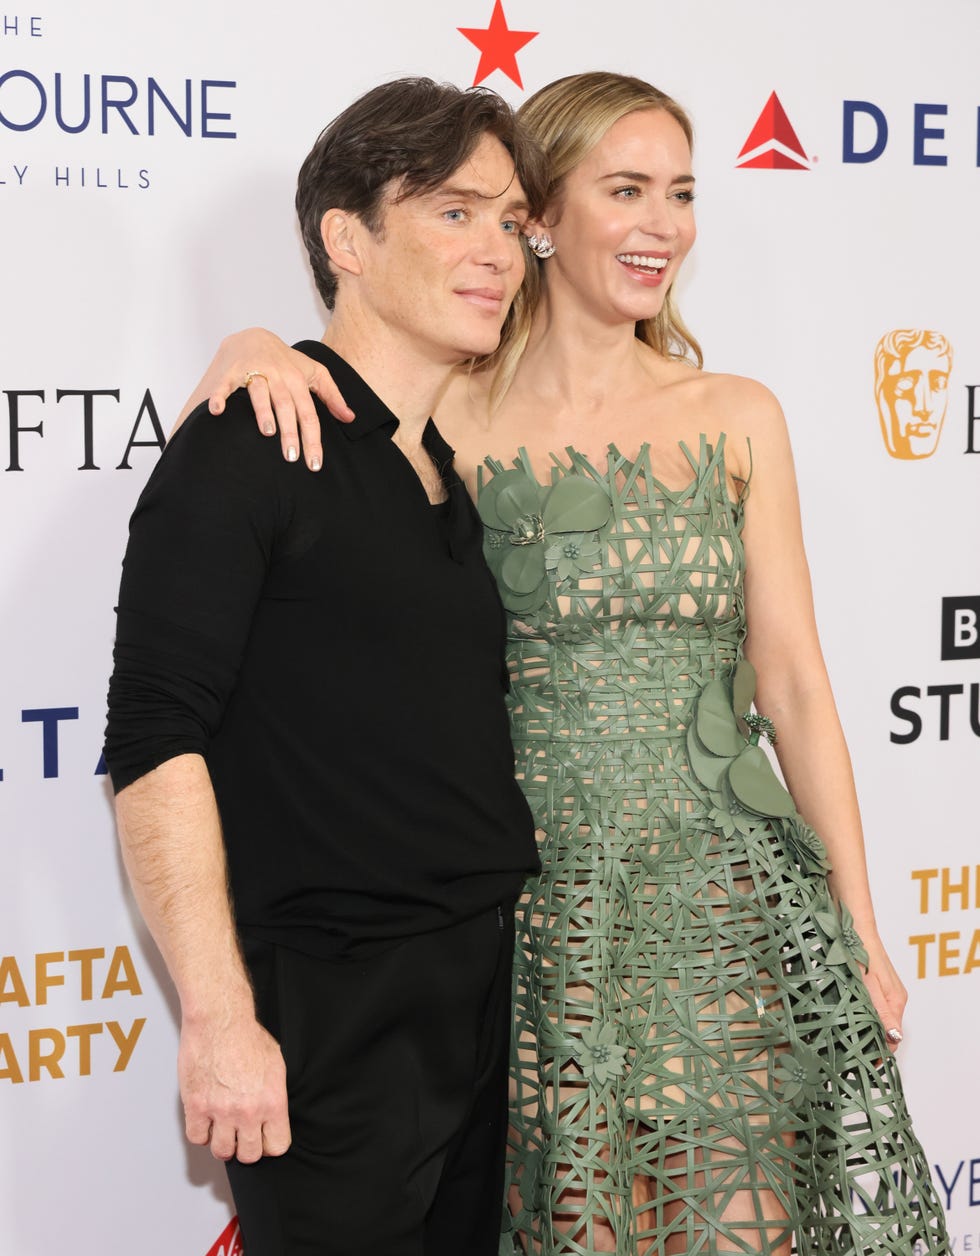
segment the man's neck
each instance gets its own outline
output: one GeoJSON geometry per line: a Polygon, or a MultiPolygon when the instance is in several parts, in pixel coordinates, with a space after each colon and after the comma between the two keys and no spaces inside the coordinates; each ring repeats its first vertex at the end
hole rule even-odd
{"type": "Polygon", "coordinates": [[[362,378],[399,420],[397,440],[402,446],[419,444],[426,424],[447,384],[454,364],[432,361],[421,348],[405,342],[382,327],[370,329],[360,326],[358,320],[335,315],[323,337],[323,343],[343,358],[362,378]]]}

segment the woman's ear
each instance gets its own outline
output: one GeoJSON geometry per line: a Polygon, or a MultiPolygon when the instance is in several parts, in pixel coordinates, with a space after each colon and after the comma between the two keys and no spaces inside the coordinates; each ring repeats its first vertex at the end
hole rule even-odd
{"type": "Polygon", "coordinates": [[[529,218],[522,228],[522,234],[529,239],[533,236],[539,237],[543,234],[549,234],[549,225],[541,218],[529,218]]]}
{"type": "Polygon", "coordinates": [[[339,269],[351,274],[360,274],[362,269],[358,247],[359,237],[363,227],[356,215],[340,209],[330,209],[323,215],[320,228],[322,241],[329,260],[339,269]]]}
{"type": "Polygon", "coordinates": [[[552,256],[555,252],[555,245],[553,244],[549,228],[541,219],[529,219],[522,230],[530,249],[538,258],[544,260],[552,256]]]}

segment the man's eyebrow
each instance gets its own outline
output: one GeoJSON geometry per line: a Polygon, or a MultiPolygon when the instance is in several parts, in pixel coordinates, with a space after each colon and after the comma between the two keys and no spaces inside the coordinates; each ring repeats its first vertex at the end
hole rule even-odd
{"type": "MultiPolygon", "coordinates": [[[[479,191],[475,188],[444,184],[425,194],[425,199],[441,199],[446,198],[453,199],[490,201],[502,198],[509,191],[509,186],[499,193],[489,194],[479,191]]],[[[506,208],[512,210],[522,209],[526,211],[529,207],[524,195],[512,197],[510,201],[506,203],[506,208]]]]}
{"type": "MultiPolygon", "coordinates": [[[[624,179],[641,183],[649,183],[654,179],[650,174],[637,171],[621,170],[600,176],[600,179],[624,179]]],[[[669,180],[671,186],[678,184],[695,184],[695,177],[691,174],[688,173],[676,176],[669,180]]]]}

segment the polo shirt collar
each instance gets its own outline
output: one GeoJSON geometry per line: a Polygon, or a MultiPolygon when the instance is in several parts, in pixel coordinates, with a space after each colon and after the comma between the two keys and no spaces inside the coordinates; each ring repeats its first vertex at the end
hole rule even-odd
{"type": "MultiPolygon", "coordinates": [[[[295,344],[294,348],[319,362],[328,369],[344,399],[355,413],[354,421],[337,424],[349,440],[356,440],[382,427],[398,428],[399,420],[355,370],[340,355],[320,341],[306,340],[295,344]]],[[[423,432],[422,444],[440,465],[452,459],[454,452],[445,441],[430,417],[423,432]]]]}
{"type": "MultiPolygon", "coordinates": [[[[335,423],[348,440],[356,440],[386,426],[392,432],[398,427],[399,420],[355,370],[338,354],[320,341],[306,340],[293,346],[328,369],[344,399],[355,412],[355,419],[348,423],[335,423]]],[[[453,559],[460,564],[482,543],[482,533],[477,515],[458,476],[450,472],[455,452],[439,432],[433,420],[429,418],[423,431],[422,442],[446,481],[449,492],[449,550],[453,559]]],[[[321,421],[326,421],[325,408],[321,408],[321,421]]]]}

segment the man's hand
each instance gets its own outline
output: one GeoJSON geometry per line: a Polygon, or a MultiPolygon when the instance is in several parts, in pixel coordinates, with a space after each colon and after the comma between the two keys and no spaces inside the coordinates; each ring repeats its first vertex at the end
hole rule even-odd
{"type": "Polygon", "coordinates": [[[285,1064],[278,1044],[256,1019],[253,993],[237,937],[228,892],[228,874],[216,800],[205,761],[199,753],[175,755],[119,791],[115,800],[122,852],[136,898],[177,988],[183,1014],[178,1069],[187,1138],[198,1146],[210,1143],[214,1158],[253,1163],[264,1155],[281,1156],[290,1146],[285,1064]]]}
{"type": "Polygon", "coordinates": [[[236,1158],[243,1163],[253,1163],[265,1155],[280,1156],[288,1149],[291,1139],[287,1107],[285,1064],[278,1043],[254,1018],[247,1016],[183,1025],[177,1066],[184,1109],[186,1135],[191,1143],[210,1146],[213,1157],[225,1161],[236,1158]]]}

